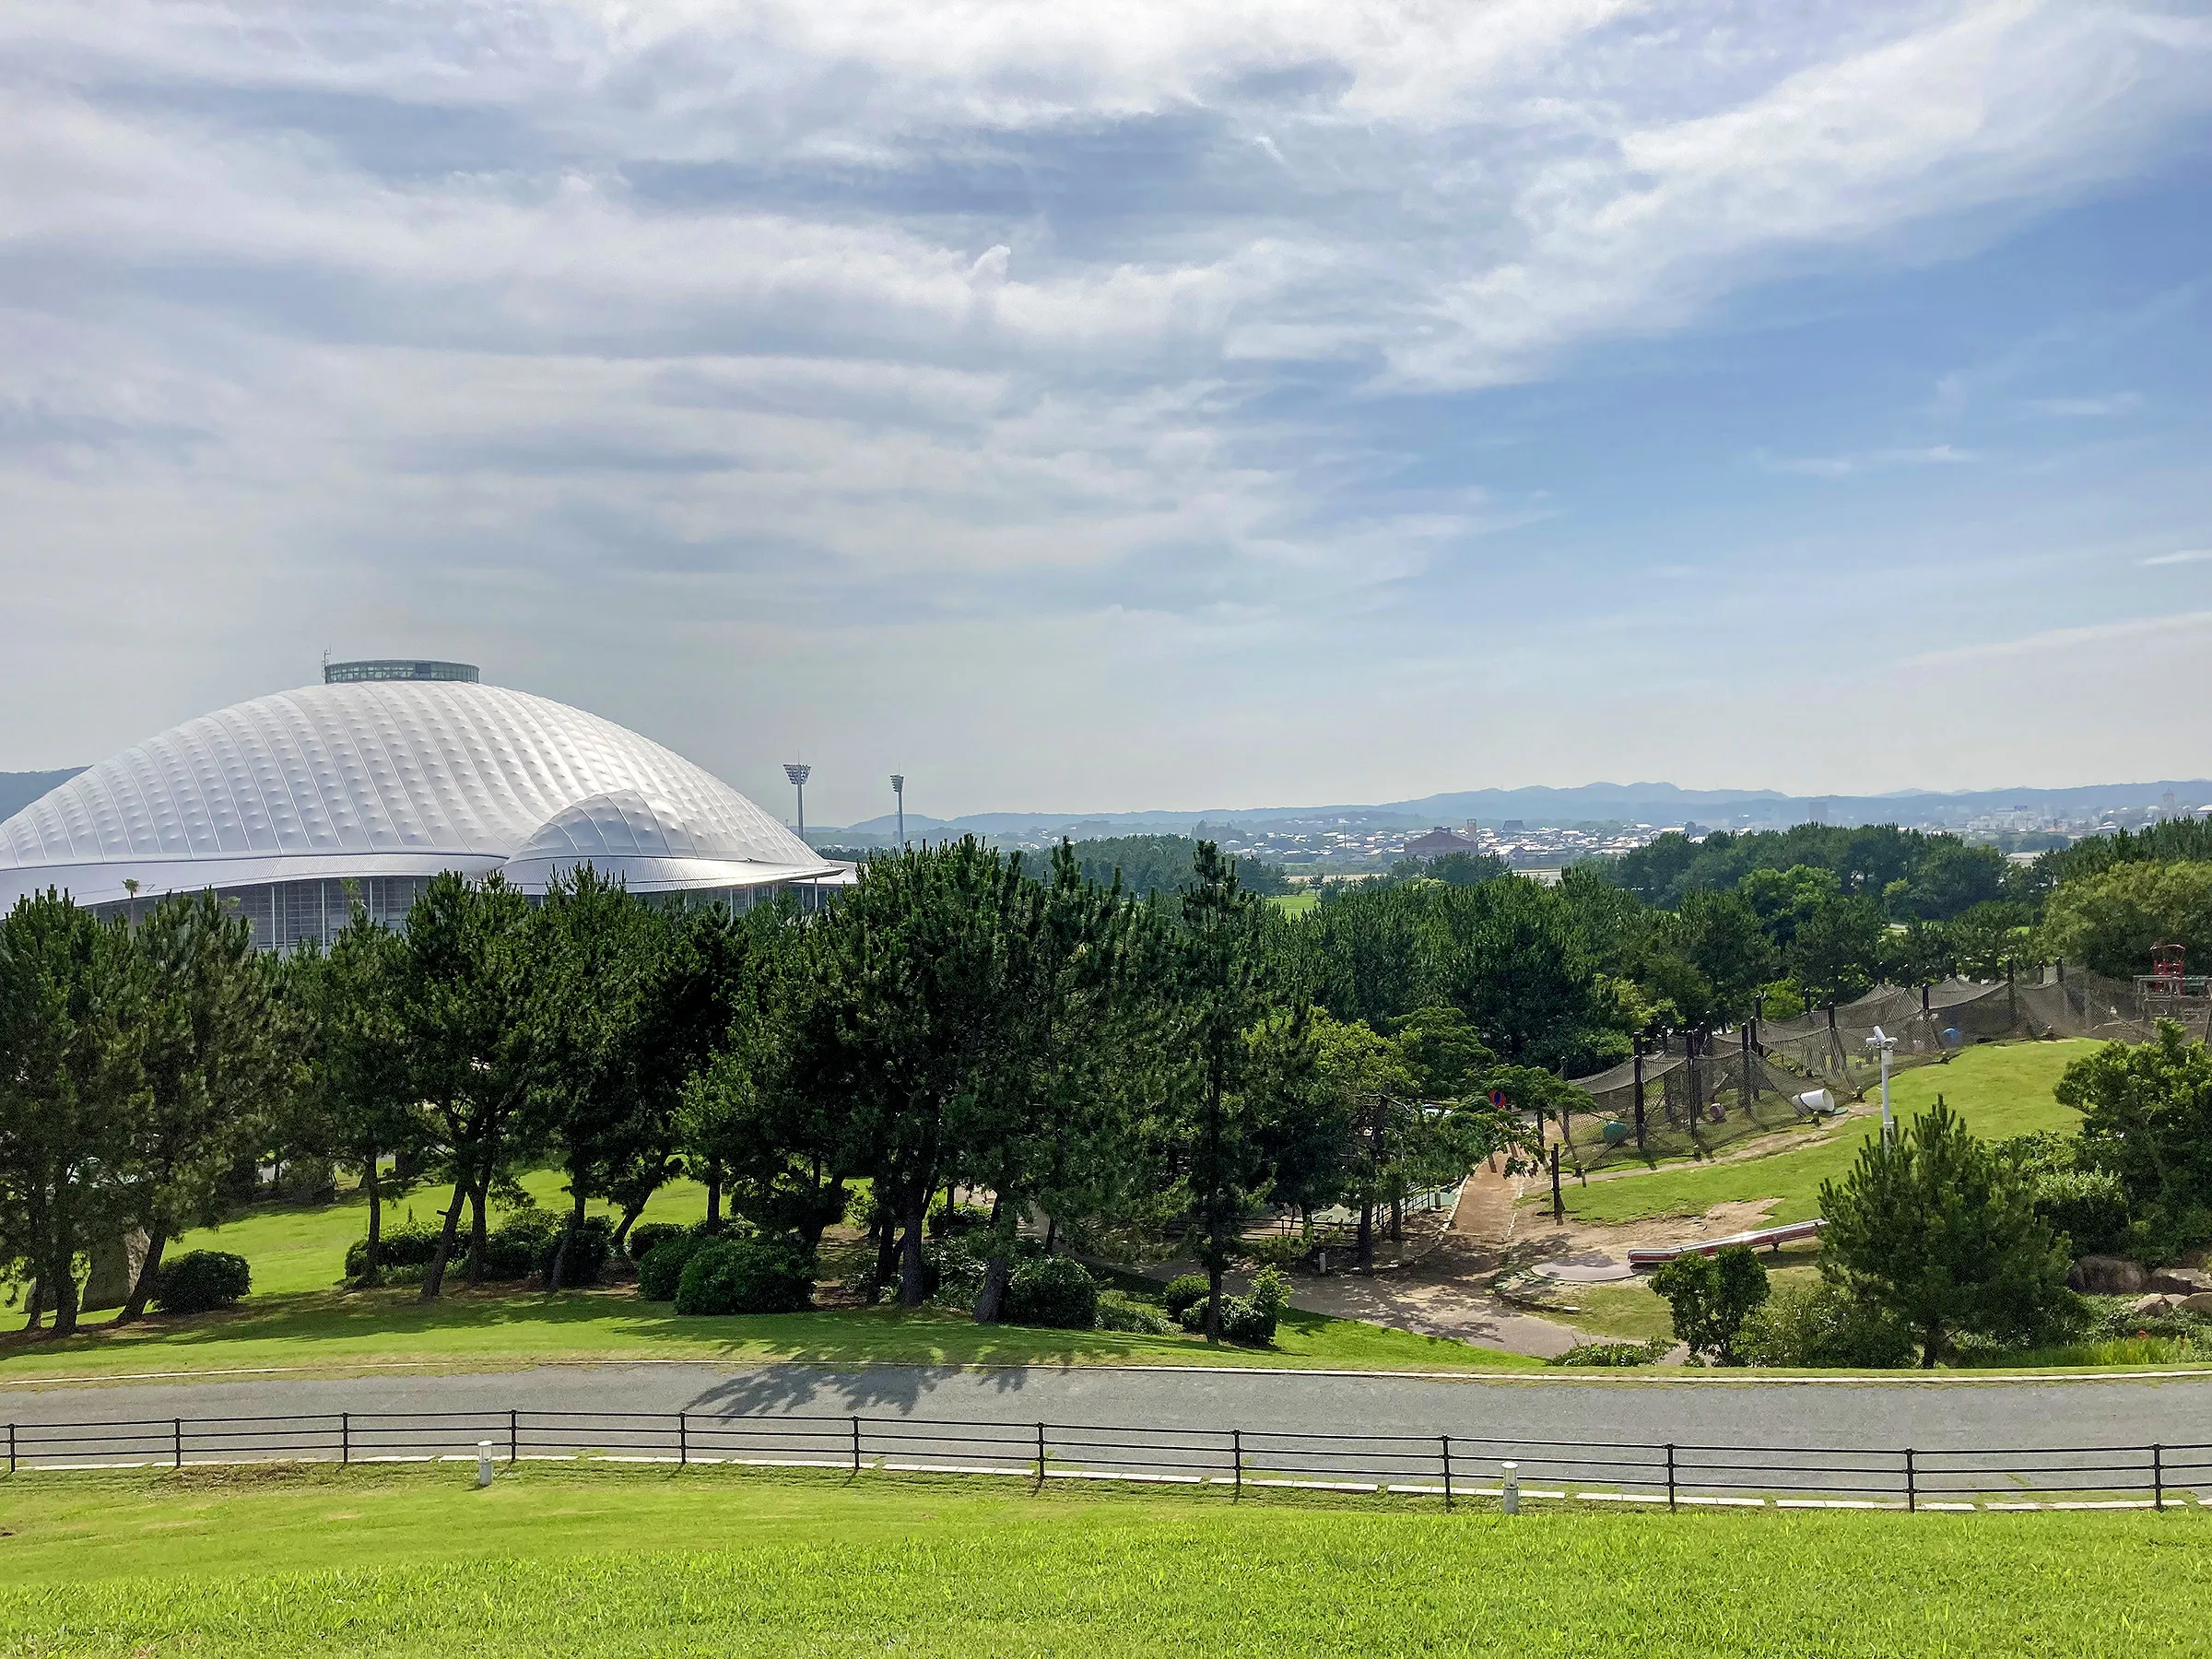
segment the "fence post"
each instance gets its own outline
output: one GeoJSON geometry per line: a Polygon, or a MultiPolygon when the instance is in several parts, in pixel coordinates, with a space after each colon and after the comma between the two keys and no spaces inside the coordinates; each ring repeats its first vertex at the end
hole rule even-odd
{"type": "Polygon", "coordinates": [[[17,1437],[17,1425],[11,1422],[8,1430],[8,1448],[9,1472],[11,1476],[17,1473],[18,1464],[17,1437]]]}
{"type": "Polygon", "coordinates": [[[855,1414],[851,1419],[852,1451],[852,1469],[855,1476],[860,1472],[862,1465],[862,1433],[860,1418],[855,1414]]]}
{"type": "Polygon", "coordinates": [[[519,1415],[516,1409],[511,1408],[509,1413],[510,1422],[510,1453],[509,1461],[511,1465],[518,1461],[519,1448],[519,1415]]]}
{"type": "Polygon", "coordinates": [[[1442,1470],[1445,1503],[1448,1513],[1453,1507],[1453,1489],[1451,1453],[1451,1437],[1446,1434],[1441,1437],[1442,1459],[1442,1470]]]}
{"type": "Polygon", "coordinates": [[[679,1441],[679,1466],[688,1466],[688,1412],[679,1411],[678,1418],[679,1441]]]}
{"type": "MultiPolygon", "coordinates": [[[[1552,1192],[1552,1207],[1555,1222],[1563,1222],[1564,1211],[1560,1185],[1559,1146],[1555,1142],[1550,1148],[1550,1177],[1552,1192]]],[[[1560,1115],[1563,1133],[1565,1119],[1563,1110],[1560,1115]]]]}
{"type": "Polygon", "coordinates": [[[2162,1444],[2154,1444],[2152,1448],[2154,1486],[2154,1507],[2162,1512],[2163,1507],[2162,1444]]]}
{"type": "Polygon", "coordinates": [[[1045,1424],[1040,1420],[1037,1426],[1036,1456],[1036,1478],[1041,1488],[1045,1478],[1046,1446],[1045,1441],[1045,1424]]]}
{"type": "Polygon", "coordinates": [[[182,1418],[172,1419],[172,1468],[181,1469],[182,1460],[182,1418]]]}
{"type": "Polygon", "coordinates": [[[350,1411],[341,1412],[341,1464],[347,1465],[350,1461],[350,1411]]]}
{"type": "Polygon", "coordinates": [[[1641,1156],[1645,1148],[1646,1108],[1643,1039],[1640,1034],[1633,1038],[1633,1120],[1638,1151],[1641,1156]]]}
{"type": "Polygon", "coordinates": [[[1232,1447],[1234,1462],[1234,1496],[1241,1500],[1242,1475],[1241,1433],[1241,1429],[1233,1429],[1232,1433],[1232,1447]]]}
{"type": "Polygon", "coordinates": [[[1676,1446],[1671,1441],[1665,1447],[1667,1500],[1670,1512],[1677,1508],[1676,1471],[1676,1446]]]}
{"type": "Polygon", "coordinates": [[[1904,1453],[1906,1482],[1909,1512],[1915,1512],[1917,1499],[1915,1454],[1912,1448],[1907,1448],[1904,1453]]]}

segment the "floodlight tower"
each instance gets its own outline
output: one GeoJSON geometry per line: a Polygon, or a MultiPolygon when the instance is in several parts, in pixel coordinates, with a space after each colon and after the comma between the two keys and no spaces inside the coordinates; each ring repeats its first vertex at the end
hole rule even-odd
{"type": "Polygon", "coordinates": [[[898,844],[901,851],[905,851],[906,841],[903,828],[903,788],[905,781],[903,774],[890,774],[890,782],[895,794],[898,831],[898,844]]]}
{"type": "Polygon", "coordinates": [[[1874,1034],[1866,1040],[1866,1046],[1877,1053],[1879,1061],[1882,1112],[1882,1138],[1885,1146],[1893,1139],[1889,1086],[1890,1058],[1896,1040],[1888,1035],[1878,1025],[1874,1028],[1874,1034]]]}
{"type": "Polygon", "coordinates": [[[804,787],[810,774],[811,767],[805,763],[786,763],[783,769],[789,781],[794,787],[797,799],[797,833],[803,842],[805,836],[804,811],[804,787]]]}

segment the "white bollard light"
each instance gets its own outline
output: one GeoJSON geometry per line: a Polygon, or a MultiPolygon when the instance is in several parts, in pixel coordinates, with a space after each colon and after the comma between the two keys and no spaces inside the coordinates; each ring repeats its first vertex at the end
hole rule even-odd
{"type": "Polygon", "coordinates": [[[492,1484],[494,1474],[493,1442],[489,1441],[481,1441],[478,1447],[477,1487],[481,1489],[492,1484]]]}
{"type": "Polygon", "coordinates": [[[1519,1488],[1516,1462],[1506,1462],[1502,1464],[1501,1509],[1504,1514],[1515,1514],[1518,1511],[1519,1488]]]}

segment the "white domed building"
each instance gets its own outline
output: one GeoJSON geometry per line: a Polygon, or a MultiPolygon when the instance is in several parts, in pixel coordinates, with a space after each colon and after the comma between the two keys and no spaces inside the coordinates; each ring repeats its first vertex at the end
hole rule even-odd
{"type": "Polygon", "coordinates": [[[850,879],[850,867],[820,858],[772,816],[700,768],[636,733],[571,706],[479,681],[475,667],[458,663],[374,662],[328,665],[324,684],[257,698],[180,724],[78,774],[0,824],[0,911],[26,894],[55,888],[100,911],[121,910],[171,892],[210,889],[252,921],[257,945],[276,950],[335,935],[357,898],[378,922],[396,927],[431,877],[447,869],[477,877],[497,870],[527,893],[542,894],[556,877],[584,864],[648,899],[744,907],[782,888],[813,894],[850,879]]]}

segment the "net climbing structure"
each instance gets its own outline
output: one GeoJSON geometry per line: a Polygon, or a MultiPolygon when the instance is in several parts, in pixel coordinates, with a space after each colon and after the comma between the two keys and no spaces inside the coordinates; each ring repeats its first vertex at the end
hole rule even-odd
{"type": "Polygon", "coordinates": [[[1823,1109],[1818,1092],[1858,1097],[1878,1080],[1879,1053],[1869,1044],[1877,1030],[1891,1040],[1891,1071],[1937,1062],[1973,1043],[2009,1039],[2071,1037],[2136,1041],[2148,1040],[2158,1018],[2178,1018],[2193,1035],[2212,1041],[2212,987],[2192,997],[2142,978],[2130,982],[2048,964],[1988,982],[1955,978],[1916,988],[1879,984],[1860,998],[1785,1019],[1759,1019],[1702,1036],[1672,1036],[1652,1052],[1596,1074],[1569,1080],[1590,1097],[1589,1110],[1570,1109],[1559,1125],[1562,1160],[1580,1170],[1623,1161],[1707,1153],[1735,1140],[1805,1122],[1823,1109]]]}

